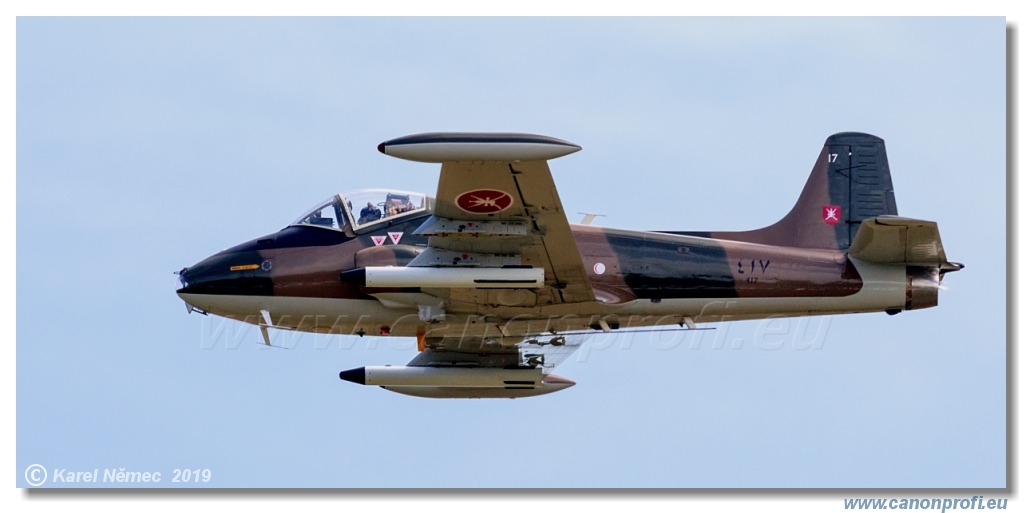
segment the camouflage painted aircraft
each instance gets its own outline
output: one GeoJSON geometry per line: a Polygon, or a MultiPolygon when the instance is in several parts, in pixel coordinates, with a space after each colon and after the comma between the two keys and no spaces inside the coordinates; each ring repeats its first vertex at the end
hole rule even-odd
{"type": "Polygon", "coordinates": [[[641,232],[569,224],[546,162],[582,149],[566,141],[538,135],[493,133],[432,133],[403,137],[379,144],[381,153],[403,159],[442,164],[436,196],[393,190],[365,190],[329,197],[279,232],[229,248],[179,272],[181,287],[177,292],[191,312],[210,313],[258,325],[268,346],[270,328],[322,333],[417,337],[419,353],[405,366],[369,366],[340,372],[343,380],[422,397],[525,397],[549,393],[575,385],[572,381],[549,372],[591,334],[658,326],[692,329],[699,323],[741,319],[867,312],[897,312],[936,306],[942,276],[964,265],[947,261],[935,222],[899,217],[883,140],[864,133],[838,133],[828,138],[793,209],[777,223],[758,230],[738,232],[641,232]]]}

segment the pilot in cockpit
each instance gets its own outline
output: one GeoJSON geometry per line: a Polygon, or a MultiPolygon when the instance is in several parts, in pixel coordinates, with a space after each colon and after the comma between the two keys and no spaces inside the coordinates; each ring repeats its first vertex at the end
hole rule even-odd
{"type": "Polygon", "coordinates": [[[367,202],[366,207],[362,209],[360,213],[360,217],[358,223],[362,224],[380,219],[381,217],[381,211],[371,202],[367,202]]]}
{"type": "Polygon", "coordinates": [[[408,196],[399,196],[391,197],[390,194],[386,204],[387,212],[387,216],[393,216],[414,210],[415,208],[411,200],[408,196]]]}
{"type": "Polygon", "coordinates": [[[404,203],[402,207],[402,212],[408,212],[412,211],[416,209],[415,205],[412,202],[411,198],[407,198],[404,203]]]}

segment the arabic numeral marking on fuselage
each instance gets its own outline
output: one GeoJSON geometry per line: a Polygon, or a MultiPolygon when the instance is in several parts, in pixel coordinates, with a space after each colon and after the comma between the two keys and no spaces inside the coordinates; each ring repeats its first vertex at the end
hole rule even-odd
{"type": "Polygon", "coordinates": [[[828,163],[832,163],[836,162],[838,155],[837,153],[831,153],[827,155],[828,163]]]}
{"type": "MultiPolygon", "coordinates": [[[[770,264],[770,259],[752,259],[748,261],[744,260],[738,260],[737,262],[738,274],[756,274],[765,275],[770,264]]],[[[757,282],[756,277],[752,280],[748,277],[747,282],[752,284],[757,282]]]]}

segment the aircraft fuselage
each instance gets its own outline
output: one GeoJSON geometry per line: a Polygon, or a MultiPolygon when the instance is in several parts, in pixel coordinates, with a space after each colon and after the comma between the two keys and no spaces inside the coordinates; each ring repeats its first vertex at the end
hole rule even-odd
{"type": "Polygon", "coordinates": [[[452,296],[441,319],[423,320],[414,303],[421,288],[375,289],[344,279],[343,273],[366,267],[403,266],[427,247],[427,237],[412,234],[429,217],[429,212],[366,233],[293,225],[279,232],[222,251],[181,272],[180,298],[201,311],[259,325],[268,311],[274,327],[321,333],[412,336],[419,334],[484,336],[531,330],[568,331],[681,324],[687,319],[698,322],[854,312],[895,311],[931,305],[911,304],[907,267],[856,261],[844,251],[784,247],[665,232],[643,232],[574,225],[572,232],[597,302],[548,304],[532,290],[465,290],[466,297],[452,296]]]}

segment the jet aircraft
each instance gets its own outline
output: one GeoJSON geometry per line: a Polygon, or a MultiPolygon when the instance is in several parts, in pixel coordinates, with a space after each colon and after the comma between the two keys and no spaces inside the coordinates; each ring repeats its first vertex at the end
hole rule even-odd
{"type": "Polygon", "coordinates": [[[700,323],[741,319],[871,312],[895,313],[936,306],[943,276],[964,266],[947,260],[935,222],[898,216],[884,141],[873,135],[849,132],[828,136],[794,208],[778,222],[760,229],[736,232],[645,232],[569,224],[547,162],[582,149],[573,143],[545,136],[513,133],[425,133],[390,140],[377,146],[381,153],[406,160],[442,164],[436,196],[390,189],[364,190],[334,195],[315,205],[282,230],[220,252],[178,272],[181,287],[176,292],[192,310],[259,325],[265,343],[270,345],[269,328],[352,335],[417,337],[418,354],[404,366],[368,366],[340,372],[340,379],[414,396],[444,398],[514,398],[547,394],[576,384],[550,372],[590,335],[642,328],[694,329],[700,323]]]}

